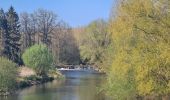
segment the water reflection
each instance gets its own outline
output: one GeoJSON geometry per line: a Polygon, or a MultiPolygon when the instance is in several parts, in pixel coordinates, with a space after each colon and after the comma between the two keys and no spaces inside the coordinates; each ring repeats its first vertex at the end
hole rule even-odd
{"type": "Polygon", "coordinates": [[[30,87],[19,91],[17,95],[9,96],[11,97],[0,99],[5,100],[105,100],[103,95],[99,94],[97,94],[98,90],[97,91],[97,86],[101,86],[100,85],[103,79],[103,75],[97,74],[93,74],[89,72],[79,71],[63,71],[62,73],[66,75],[66,79],[64,80],[57,80],[46,84],[35,86],[30,87]]]}

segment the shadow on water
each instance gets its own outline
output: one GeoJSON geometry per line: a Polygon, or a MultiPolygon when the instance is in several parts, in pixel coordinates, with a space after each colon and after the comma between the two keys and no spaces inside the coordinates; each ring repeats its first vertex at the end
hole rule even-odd
{"type": "Polygon", "coordinates": [[[34,86],[27,88],[18,91],[17,95],[10,96],[2,99],[1,97],[0,100],[106,100],[104,95],[100,94],[98,94],[98,90],[97,87],[99,87],[104,79],[104,75],[90,72],[86,71],[60,71],[65,75],[66,79],[64,80],[55,80],[55,81],[40,85],[34,86]]]}

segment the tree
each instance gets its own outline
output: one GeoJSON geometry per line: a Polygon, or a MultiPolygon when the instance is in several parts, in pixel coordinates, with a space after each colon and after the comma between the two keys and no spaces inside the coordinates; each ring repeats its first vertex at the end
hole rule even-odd
{"type": "Polygon", "coordinates": [[[2,8],[0,11],[0,54],[2,57],[5,46],[5,44],[7,41],[5,38],[5,37],[7,33],[7,22],[5,14],[2,8]]]}
{"type": "Polygon", "coordinates": [[[13,7],[11,6],[6,15],[7,23],[7,27],[6,31],[7,31],[5,35],[6,35],[5,38],[6,39],[4,51],[4,55],[9,59],[17,63],[21,63],[20,54],[20,40],[21,36],[20,31],[19,18],[13,7]]]}
{"type": "Polygon", "coordinates": [[[37,27],[37,23],[36,25],[37,21],[36,16],[34,14],[30,14],[26,12],[24,12],[20,14],[21,29],[22,37],[22,51],[23,51],[27,48],[35,44],[36,40],[36,38],[35,38],[38,33],[37,32],[38,28],[37,27]]]}
{"type": "Polygon", "coordinates": [[[34,69],[38,75],[46,75],[51,66],[52,66],[53,62],[53,58],[52,54],[51,54],[46,46],[46,45],[39,44],[41,45],[36,44],[32,46],[23,53],[22,58],[24,62],[25,65],[34,69]]]}
{"type": "Polygon", "coordinates": [[[170,80],[169,82],[170,74],[170,64],[169,60],[170,56],[168,49],[170,45],[169,33],[170,27],[169,28],[170,22],[169,5],[170,1],[164,2],[167,0],[156,0],[158,1],[150,0],[125,0],[120,3],[118,10],[118,15],[111,19],[110,24],[108,31],[112,33],[112,37],[114,46],[113,54],[114,54],[112,66],[108,72],[108,84],[107,84],[109,92],[108,93],[117,99],[134,99],[138,95],[143,96],[154,95],[159,96],[168,95],[170,92],[170,80]]]}
{"type": "Polygon", "coordinates": [[[39,33],[42,33],[40,34],[41,38],[41,42],[45,44],[49,47],[51,46],[51,35],[54,29],[55,29],[56,23],[56,14],[53,13],[53,12],[42,9],[38,9],[34,14],[35,14],[37,22],[38,30],[39,33]]]}
{"type": "Polygon", "coordinates": [[[22,33],[23,39],[23,48],[26,48],[31,46],[32,44],[32,38],[31,40],[32,33],[31,35],[32,31],[31,26],[31,21],[30,17],[28,13],[21,13],[20,17],[21,27],[22,31],[21,29],[22,33]]]}

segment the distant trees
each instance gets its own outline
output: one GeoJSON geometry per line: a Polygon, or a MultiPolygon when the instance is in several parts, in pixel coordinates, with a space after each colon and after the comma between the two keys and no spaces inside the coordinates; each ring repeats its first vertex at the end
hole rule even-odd
{"type": "Polygon", "coordinates": [[[51,44],[53,30],[56,28],[56,18],[57,16],[53,12],[42,9],[38,9],[38,10],[31,14],[25,13],[27,12],[21,13],[20,18],[21,18],[20,20],[22,27],[23,39],[24,37],[23,42],[24,40],[23,48],[24,48],[31,46],[34,42],[35,44],[35,40],[38,43],[42,43],[46,44],[50,49],[50,47],[52,43],[51,44]],[[35,39],[36,38],[38,39],[35,39]]]}
{"type": "Polygon", "coordinates": [[[55,63],[57,64],[61,63],[68,64],[79,64],[80,58],[79,49],[76,41],[71,27],[63,21],[57,19],[57,15],[51,11],[46,10],[42,9],[39,9],[34,12],[30,14],[31,13],[24,12],[20,14],[20,18],[18,15],[15,11],[13,7],[10,7],[10,8],[6,14],[1,8],[0,12],[0,55],[6,57],[11,60],[19,64],[22,64],[21,57],[20,57],[24,50],[30,47],[35,44],[45,44],[48,48],[53,54],[53,56],[55,59],[55,63]]]}
{"type": "Polygon", "coordinates": [[[22,49],[29,47],[32,45],[33,45],[35,36],[34,37],[35,33],[35,28],[32,23],[34,23],[34,21],[31,16],[27,13],[25,12],[26,13],[21,13],[20,16],[21,29],[22,39],[23,44],[22,45],[22,49]]]}
{"type": "Polygon", "coordinates": [[[50,11],[42,9],[38,9],[38,10],[31,14],[25,13],[27,12],[21,13],[20,18],[21,25],[22,39],[23,42],[22,47],[23,52],[24,50],[25,49],[36,43],[39,44],[44,43],[42,44],[46,44],[49,49],[53,54],[55,61],[56,64],[62,63],[67,64],[78,64],[79,62],[79,52],[78,47],[75,40],[73,35],[72,28],[64,22],[59,20],[57,20],[57,15],[50,11]]]}
{"type": "Polygon", "coordinates": [[[52,35],[51,35],[56,26],[56,17],[58,16],[51,11],[49,11],[42,9],[38,9],[35,13],[36,19],[37,17],[38,32],[41,33],[41,37],[42,37],[41,39],[42,43],[47,44],[45,45],[50,46],[51,42],[52,35]]]}
{"type": "Polygon", "coordinates": [[[82,58],[83,62],[87,62],[89,63],[98,65],[102,63],[103,61],[103,59],[107,49],[109,46],[111,42],[111,35],[107,30],[107,26],[108,26],[106,22],[103,20],[97,20],[92,22],[86,27],[85,28],[84,32],[80,33],[84,35],[80,41],[80,48],[81,60],[82,58]]]}
{"type": "Polygon", "coordinates": [[[54,33],[53,34],[52,42],[55,44],[51,45],[53,46],[51,47],[55,49],[52,49],[52,52],[56,53],[59,56],[56,56],[56,62],[59,62],[65,64],[79,64],[80,60],[79,49],[78,44],[76,42],[72,28],[67,24],[65,22],[61,21],[62,22],[59,22],[56,28],[54,33]]]}

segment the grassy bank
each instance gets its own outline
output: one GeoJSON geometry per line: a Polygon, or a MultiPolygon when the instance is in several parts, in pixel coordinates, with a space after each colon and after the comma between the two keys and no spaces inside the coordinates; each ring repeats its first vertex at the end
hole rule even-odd
{"type": "Polygon", "coordinates": [[[30,68],[26,67],[21,67],[18,72],[19,72],[17,80],[17,88],[23,88],[35,85],[41,84],[52,81],[56,79],[62,79],[63,77],[63,75],[59,72],[56,70],[50,70],[47,75],[42,76],[36,75],[35,71],[30,68]]]}
{"type": "Polygon", "coordinates": [[[32,75],[32,76],[21,78],[20,76],[17,80],[17,86],[15,87],[19,88],[23,88],[35,85],[41,84],[55,80],[54,79],[54,78],[49,76],[45,76],[41,77],[43,76],[32,75]]]}
{"type": "Polygon", "coordinates": [[[50,70],[47,75],[41,76],[37,75],[33,69],[26,67],[19,67],[18,70],[18,72],[15,84],[14,83],[14,88],[9,90],[10,89],[0,89],[0,96],[7,96],[11,94],[14,94],[16,90],[28,87],[35,85],[37,85],[45,83],[50,82],[57,79],[63,79],[64,77],[59,71],[55,70],[50,70]]]}

